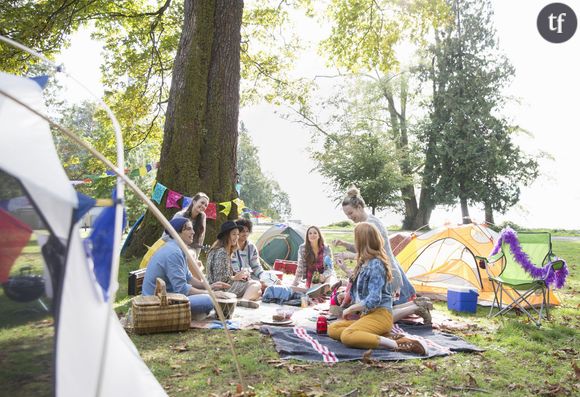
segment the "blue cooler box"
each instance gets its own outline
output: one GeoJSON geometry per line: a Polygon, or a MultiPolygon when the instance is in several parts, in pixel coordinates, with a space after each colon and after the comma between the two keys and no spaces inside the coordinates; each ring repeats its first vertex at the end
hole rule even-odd
{"type": "Polygon", "coordinates": [[[449,310],[453,310],[463,312],[475,313],[477,308],[478,293],[475,290],[464,287],[453,287],[453,289],[448,289],[447,296],[447,306],[449,310]]]}

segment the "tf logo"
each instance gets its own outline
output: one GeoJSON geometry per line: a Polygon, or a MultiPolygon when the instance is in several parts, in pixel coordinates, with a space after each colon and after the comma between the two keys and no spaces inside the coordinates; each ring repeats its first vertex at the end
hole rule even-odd
{"type": "Polygon", "coordinates": [[[537,19],[537,27],[540,34],[544,39],[552,43],[562,43],[570,39],[574,34],[577,28],[577,17],[573,10],[565,4],[561,3],[551,3],[544,7],[540,12],[537,19]]]}

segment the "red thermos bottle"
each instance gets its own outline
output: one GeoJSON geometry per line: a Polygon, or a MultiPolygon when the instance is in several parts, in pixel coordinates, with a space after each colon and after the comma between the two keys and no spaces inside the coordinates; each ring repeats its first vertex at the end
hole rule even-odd
{"type": "Polygon", "coordinates": [[[326,334],[327,332],[327,318],[324,316],[319,316],[317,320],[316,330],[317,334],[326,334]]]}

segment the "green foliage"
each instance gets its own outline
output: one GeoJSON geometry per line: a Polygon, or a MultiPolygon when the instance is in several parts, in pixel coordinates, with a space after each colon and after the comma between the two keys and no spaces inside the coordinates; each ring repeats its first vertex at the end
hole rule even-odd
{"type": "Polygon", "coordinates": [[[240,130],[237,156],[237,169],[241,186],[240,195],[246,206],[253,210],[261,212],[274,219],[282,219],[291,216],[291,207],[287,193],[282,191],[277,181],[263,174],[260,166],[258,150],[254,145],[242,122],[240,130]]]}
{"type": "Polygon", "coordinates": [[[359,188],[367,204],[373,211],[391,207],[397,208],[400,204],[400,187],[410,182],[408,178],[402,175],[399,162],[401,151],[397,149],[395,134],[387,117],[381,113],[386,105],[383,100],[382,92],[384,88],[380,83],[363,81],[363,79],[351,79],[335,97],[325,103],[325,112],[330,114],[326,122],[317,126],[323,135],[321,148],[312,149],[312,157],[317,163],[316,169],[325,177],[337,200],[342,198],[346,189],[353,183],[359,188]]]}
{"type": "Polygon", "coordinates": [[[431,1],[397,2],[386,0],[332,0],[327,11],[329,18],[333,22],[331,36],[322,42],[321,51],[328,56],[333,66],[343,68],[353,73],[363,73],[376,72],[380,74],[395,71],[399,63],[396,57],[395,46],[405,40],[422,41],[422,37],[431,25],[439,26],[449,19],[449,9],[443,0],[431,1]]]}
{"type": "Polygon", "coordinates": [[[314,152],[313,157],[321,174],[330,181],[338,199],[340,199],[349,186],[354,183],[360,190],[367,204],[374,211],[395,206],[399,203],[399,190],[404,180],[399,173],[394,150],[384,133],[376,133],[369,132],[357,134],[345,134],[332,136],[336,139],[327,138],[324,145],[324,151],[314,152]]]}
{"type": "Polygon", "coordinates": [[[353,223],[352,222],[348,220],[343,220],[345,221],[341,221],[330,224],[324,227],[327,228],[341,228],[352,227],[353,225],[353,223]]]}
{"type": "Polygon", "coordinates": [[[428,120],[422,131],[422,140],[434,154],[425,168],[426,176],[433,182],[435,203],[454,205],[458,199],[464,204],[482,203],[497,211],[505,212],[519,200],[520,186],[530,184],[537,175],[537,161],[524,153],[512,142],[514,129],[499,113],[505,100],[501,92],[515,72],[508,60],[498,51],[491,19],[491,12],[489,2],[467,0],[452,3],[456,23],[436,31],[436,44],[428,49],[426,57],[434,60],[433,66],[423,68],[423,77],[433,85],[433,94],[428,120]]]}
{"type": "MultiPolygon", "coordinates": [[[[96,104],[91,102],[84,102],[80,104],[64,105],[52,110],[56,115],[57,122],[72,131],[116,164],[116,147],[113,130],[110,124],[102,121],[105,116],[98,109],[96,104]]],[[[53,133],[57,150],[68,177],[72,180],[83,180],[92,176],[102,176],[106,170],[105,165],[91,155],[87,150],[80,147],[55,129],[53,133]]],[[[131,170],[140,168],[158,158],[159,149],[158,144],[143,144],[129,151],[126,159],[127,169],[131,170]]],[[[94,178],[92,183],[79,185],[76,190],[93,198],[109,198],[116,181],[116,177],[94,178]]],[[[136,197],[132,191],[126,190],[126,205],[129,223],[133,222],[145,211],[145,205],[136,197]]],[[[146,192],[151,191],[156,173],[151,172],[143,176],[136,176],[132,177],[139,188],[146,192]]]]}

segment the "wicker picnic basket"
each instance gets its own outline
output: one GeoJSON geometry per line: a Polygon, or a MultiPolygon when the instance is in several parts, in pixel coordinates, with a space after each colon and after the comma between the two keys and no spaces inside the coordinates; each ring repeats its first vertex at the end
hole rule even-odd
{"type": "Polygon", "coordinates": [[[138,334],[155,333],[181,331],[189,329],[191,318],[190,306],[188,298],[184,294],[171,293],[167,293],[165,281],[160,278],[156,278],[156,290],[154,296],[138,296],[132,299],[133,323],[133,331],[138,334]]]}

